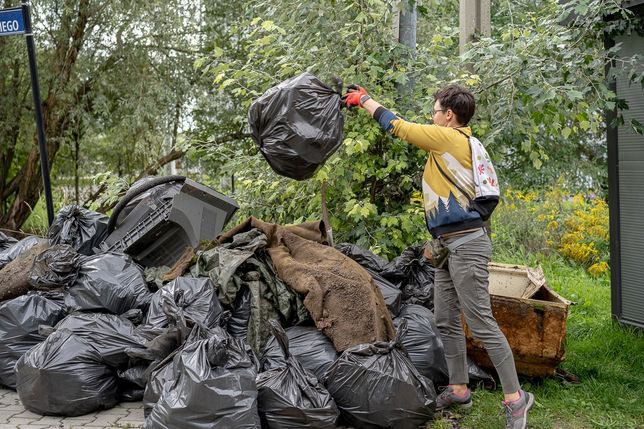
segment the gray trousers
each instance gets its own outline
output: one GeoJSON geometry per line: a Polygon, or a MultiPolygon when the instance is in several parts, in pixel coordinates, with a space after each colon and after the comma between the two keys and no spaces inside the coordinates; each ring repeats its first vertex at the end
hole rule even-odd
{"type": "MultiPolygon", "coordinates": [[[[437,269],[435,273],[435,321],[443,342],[449,374],[449,384],[468,384],[466,342],[462,328],[460,315],[462,310],[466,321],[474,336],[483,343],[498,373],[504,393],[514,393],[520,389],[513,356],[508,343],[492,314],[488,286],[489,274],[487,265],[491,258],[492,248],[489,236],[486,234],[458,247],[449,257],[447,269],[437,269]]],[[[451,237],[442,240],[448,244],[453,243],[459,237],[451,237]]]]}

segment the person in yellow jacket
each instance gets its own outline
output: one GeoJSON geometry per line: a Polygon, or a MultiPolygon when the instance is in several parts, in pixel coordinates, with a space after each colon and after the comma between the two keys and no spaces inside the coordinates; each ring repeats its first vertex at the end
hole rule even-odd
{"type": "MultiPolygon", "coordinates": [[[[347,106],[364,108],[387,131],[427,152],[428,156],[423,175],[422,186],[426,224],[434,240],[438,240],[451,251],[446,265],[436,269],[434,283],[435,292],[434,301],[435,321],[444,345],[449,374],[449,386],[437,397],[437,410],[453,407],[471,408],[472,403],[468,377],[465,337],[460,322],[461,310],[475,337],[484,344],[501,380],[504,396],[503,405],[506,412],[506,429],[525,429],[527,422],[527,415],[534,403],[534,395],[520,388],[512,352],[491,311],[488,284],[489,275],[487,265],[490,260],[492,251],[490,239],[485,232],[484,221],[491,213],[498,199],[477,199],[470,143],[472,132],[468,124],[475,111],[475,101],[472,93],[459,85],[449,85],[434,93],[433,124],[419,124],[406,121],[384,107],[369,96],[364,88],[352,84],[343,99],[347,106]]],[[[492,177],[496,178],[490,163],[492,177]]]]}

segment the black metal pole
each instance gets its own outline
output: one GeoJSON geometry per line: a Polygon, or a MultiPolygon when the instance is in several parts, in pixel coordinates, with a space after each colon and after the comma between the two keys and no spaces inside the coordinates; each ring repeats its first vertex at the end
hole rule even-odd
{"type": "Polygon", "coordinates": [[[37,69],[36,58],[28,0],[22,0],[21,3],[25,27],[25,36],[27,46],[34,103],[41,162],[41,167],[47,210],[48,220],[50,226],[53,222],[54,214],[48,158],[47,145],[42,110],[37,69]]]}

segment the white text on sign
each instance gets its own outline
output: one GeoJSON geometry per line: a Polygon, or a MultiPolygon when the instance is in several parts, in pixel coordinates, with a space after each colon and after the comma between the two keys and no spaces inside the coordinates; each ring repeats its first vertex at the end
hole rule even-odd
{"type": "Polygon", "coordinates": [[[16,32],[20,30],[20,25],[18,21],[16,20],[12,20],[14,21],[0,21],[0,32],[16,32]]]}

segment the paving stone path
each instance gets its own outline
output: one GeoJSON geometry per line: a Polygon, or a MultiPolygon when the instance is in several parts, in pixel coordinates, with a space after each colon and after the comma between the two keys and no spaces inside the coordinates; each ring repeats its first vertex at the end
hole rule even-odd
{"type": "Polygon", "coordinates": [[[122,403],[111,409],[77,417],[64,417],[43,416],[27,411],[22,405],[16,392],[0,387],[0,429],[78,429],[82,428],[91,429],[130,429],[141,428],[144,421],[143,406],[141,402],[127,403],[122,403]]]}

